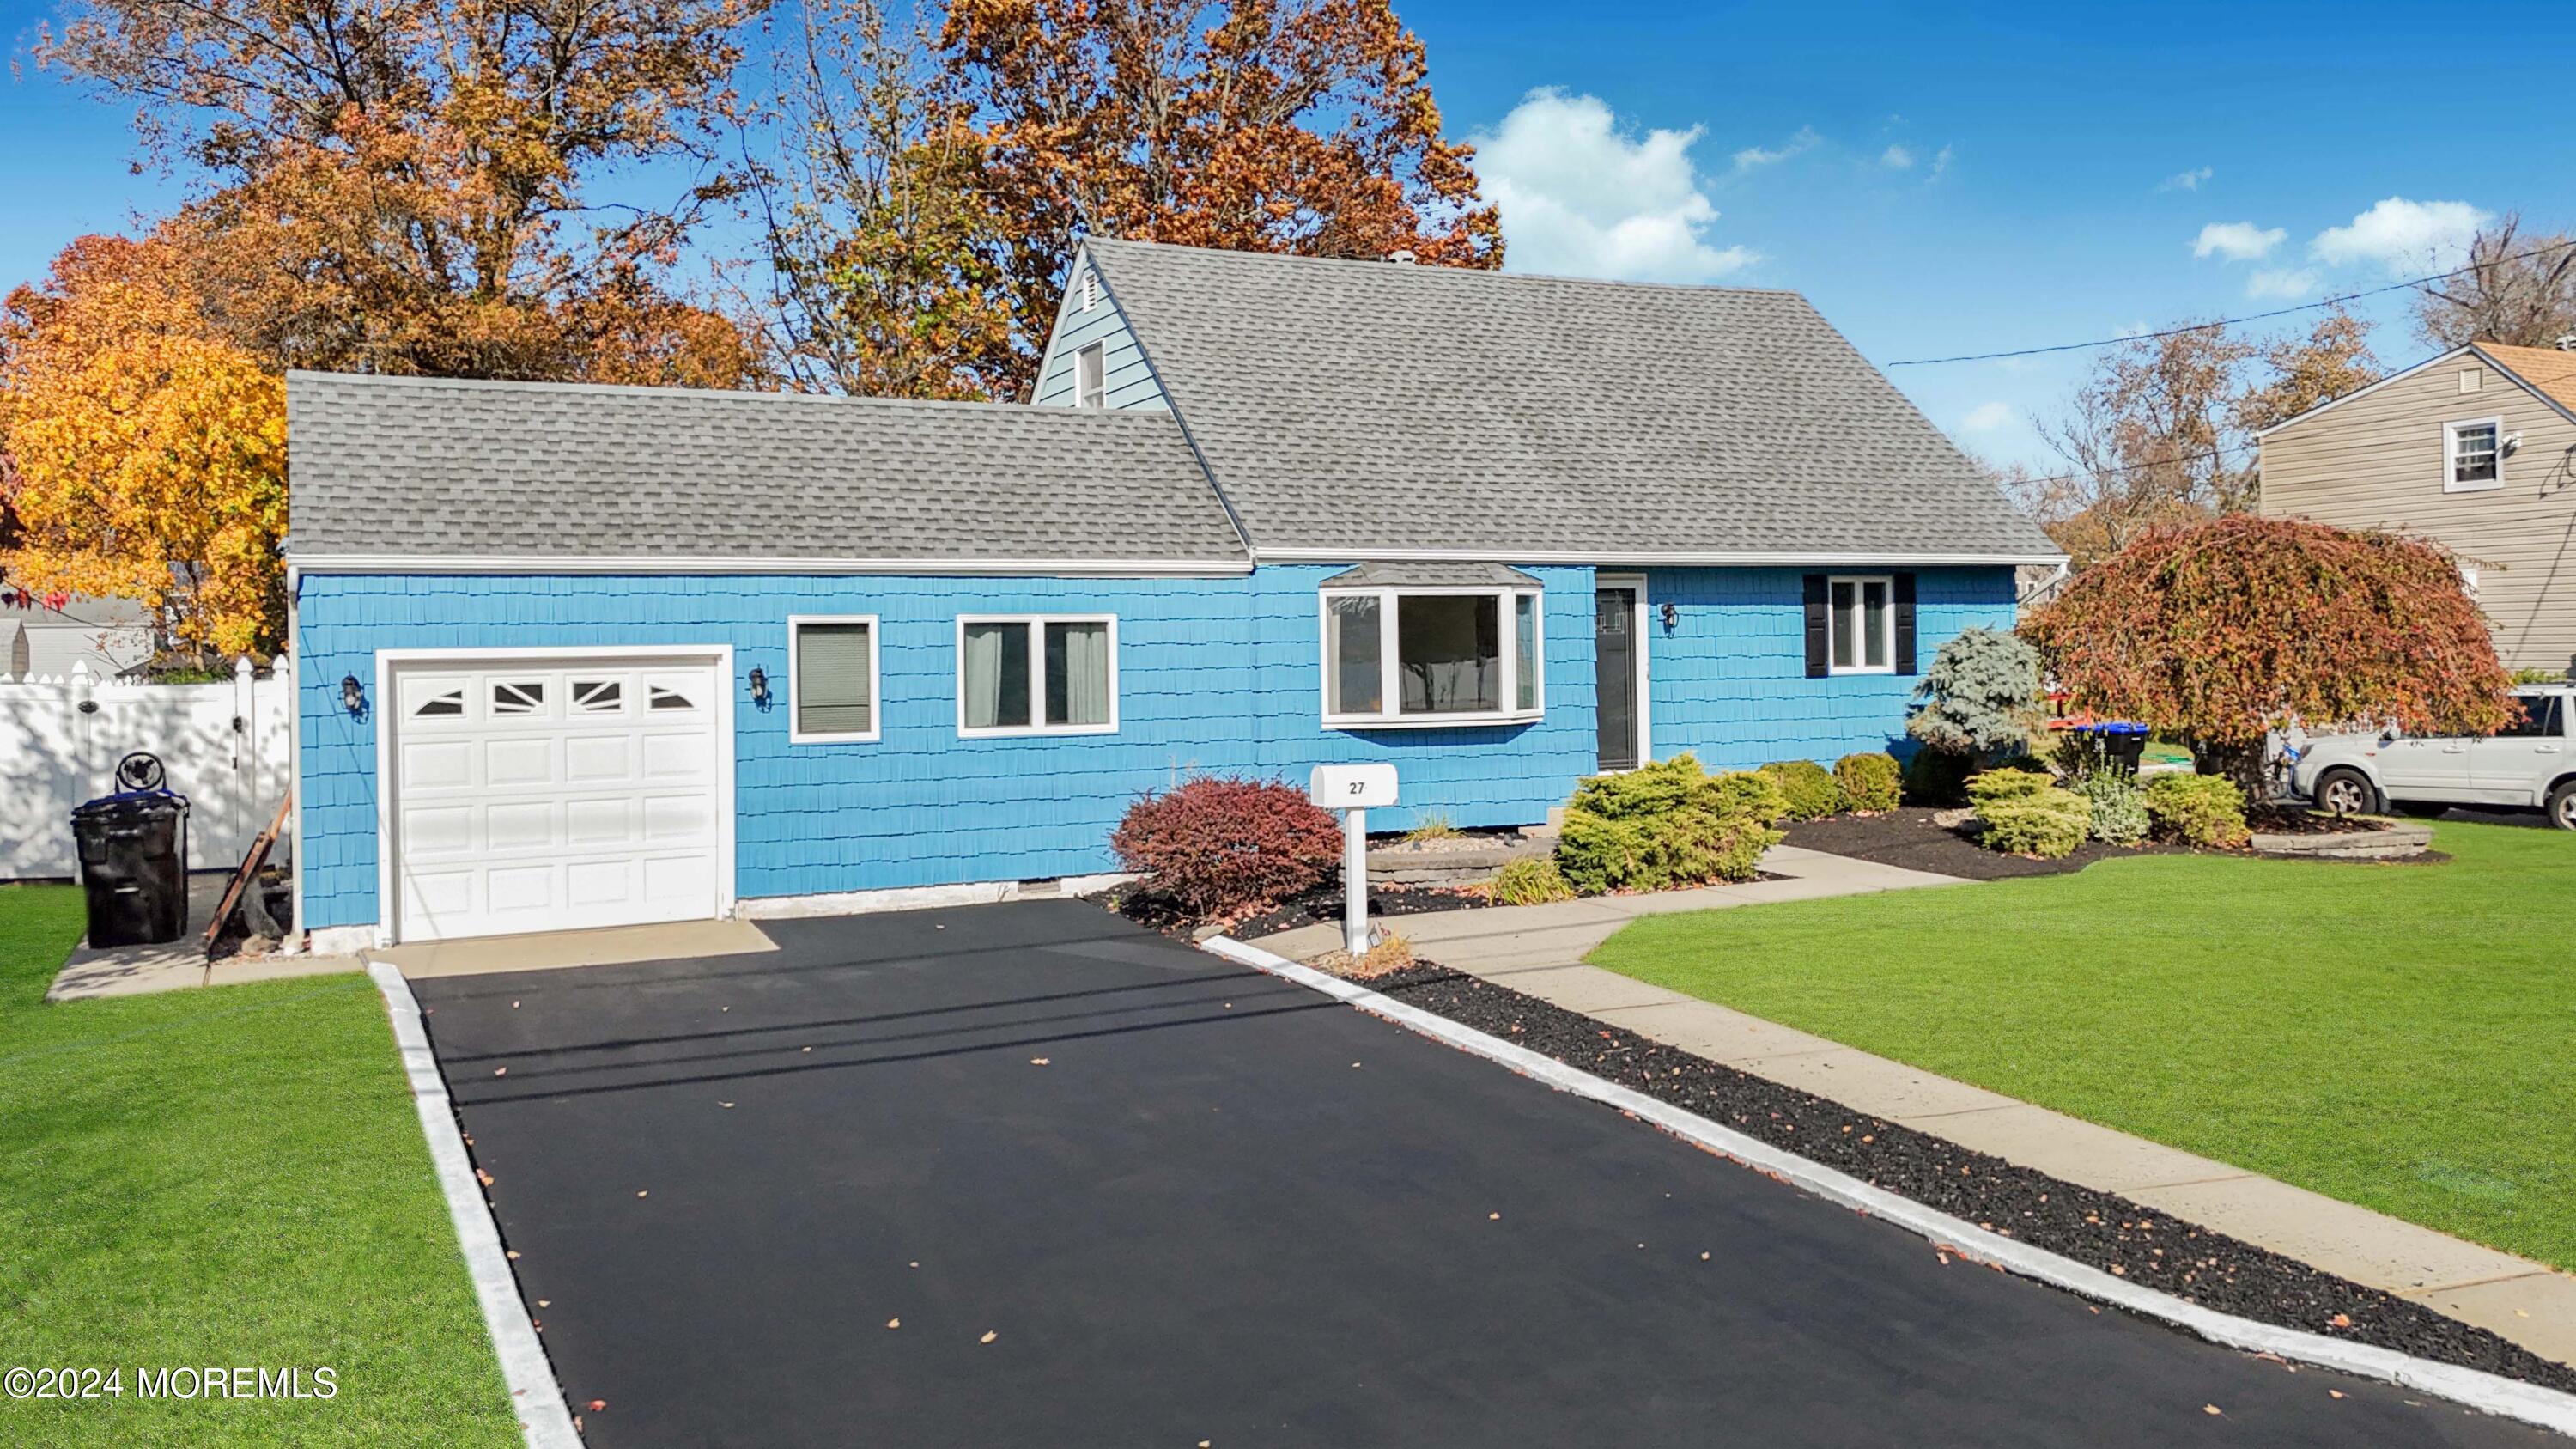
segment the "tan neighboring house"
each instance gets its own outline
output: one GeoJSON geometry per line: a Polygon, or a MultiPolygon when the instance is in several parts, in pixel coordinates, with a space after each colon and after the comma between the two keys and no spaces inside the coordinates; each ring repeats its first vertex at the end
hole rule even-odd
{"type": "Polygon", "coordinates": [[[2260,510],[2264,515],[2298,517],[2348,528],[2398,531],[2439,542],[2459,557],[2464,580],[2490,619],[2499,653],[2508,667],[2564,671],[2576,666],[2576,337],[2553,349],[2478,343],[2462,346],[2260,432],[2260,510]]]}

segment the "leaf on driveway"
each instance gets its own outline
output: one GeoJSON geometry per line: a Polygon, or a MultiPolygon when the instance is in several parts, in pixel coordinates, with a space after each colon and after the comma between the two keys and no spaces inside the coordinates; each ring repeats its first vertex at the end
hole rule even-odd
{"type": "Polygon", "coordinates": [[[1034,1057],[1030,1059],[1030,1064],[1034,1066],[1046,1066],[1051,1064],[1051,1058],[1045,1057],[1034,1057]]]}
{"type": "Polygon", "coordinates": [[[637,1190],[636,1197],[640,1199],[645,1198],[648,1194],[648,1190],[637,1190]]]}
{"type": "Polygon", "coordinates": [[[2214,1404],[2205,1404],[2203,1408],[2203,1412],[2208,1415],[2217,1416],[2222,1414],[2222,1410],[2214,1404]]]}
{"type": "Polygon", "coordinates": [[[505,1067],[495,1068],[493,1075],[497,1077],[506,1076],[508,1069],[505,1067]]]}
{"type": "Polygon", "coordinates": [[[594,1413],[602,1411],[606,1408],[606,1401],[599,1399],[594,1399],[586,1405],[587,1411],[594,1413]]]}
{"type": "Polygon", "coordinates": [[[995,1341],[998,1336],[997,1331],[988,1330],[978,1341],[983,1344],[989,1344],[995,1341]]]}
{"type": "Polygon", "coordinates": [[[900,1318],[890,1318],[885,1325],[889,1329],[899,1329],[901,1325],[900,1318]]]}

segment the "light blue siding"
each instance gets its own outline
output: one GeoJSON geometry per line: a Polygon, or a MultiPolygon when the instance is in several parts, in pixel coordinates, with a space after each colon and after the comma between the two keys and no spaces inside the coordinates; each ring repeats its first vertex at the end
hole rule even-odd
{"type": "MultiPolygon", "coordinates": [[[[1810,759],[1829,764],[1843,754],[1860,751],[1911,752],[1903,726],[1918,677],[1881,674],[1805,677],[1802,576],[1807,570],[1790,568],[1652,569],[1647,575],[1652,747],[1658,759],[1691,750],[1712,770],[1749,768],[1774,760],[1810,759]],[[1677,605],[1676,625],[1667,630],[1659,617],[1662,602],[1677,605]]],[[[2015,618],[2014,577],[2011,568],[1917,569],[1917,668],[1927,667],[1939,646],[1972,624],[2010,630],[2015,618]]]]}
{"type": "MultiPolygon", "coordinates": [[[[1462,827],[1537,823],[1596,765],[1591,568],[1543,567],[1545,715],[1529,725],[1433,730],[1328,730],[1322,726],[1317,584],[1341,565],[1264,567],[1248,578],[1095,580],[1006,578],[304,575],[298,601],[298,673],[307,925],[361,924],[376,921],[375,718],[353,720],[338,705],[342,675],[373,683],[377,649],[731,645],[737,805],[737,895],[746,898],[1084,874],[1116,868],[1105,839],[1130,800],[1199,772],[1302,778],[1315,763],[1391,759],[1399,768],[1404,806],[1370,815],[1373,827],[1403,829],[1436,811],[1462,827]],[[1119,728],[1114,734],[960,739],[955,728],[955,616],[980,612],[1108,612],[1118,615],[1119,728]],[[789,744],[786,619],[792,614],[874,614],[881,618],[881,739],[863,744],[789,744]],[[779,683],[770,708],[754,708],[743,681],[754,666],[779,683]]],[[[1653,741],[1659,758],[1692,748],[1713,768],[1742,768],[1782,757],[1831,758],[1900,741],[1911,677],[1804,678],[1797,569],[1653,571],[1648,603],[1678,605],[1675,629],[1649,617],[1653,741]]],[[[1920,571],[1920,658],[1968,623],[2011,624],[2009,569],[1920,571]]]]}
{"type": "Polygon", "coordinates": [[[1052,357],[1033,389],[1031,401],[1040,405],[1077,407],[1076,353],[1095,342],[1103,344],[1108,406],[1114,409],[1169,410],[1168,404],[1143,352],[1120,309],[1103,288],[1097,305],[1089,313],[1079,309],[1080,273],[1069,280],[1066,301],[1056,323],[1052,357]]]}

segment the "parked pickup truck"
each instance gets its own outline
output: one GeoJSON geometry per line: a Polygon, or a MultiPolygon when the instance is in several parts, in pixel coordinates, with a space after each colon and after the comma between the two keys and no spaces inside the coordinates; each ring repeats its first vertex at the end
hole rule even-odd
{"type": "Polygon", "coordinates": [[[2501,732],[2487,737],[2410,737],[2395,733],[2339,735],[2312,739],[2300,755],[2292,775],[2292,788],[2320,808],[2343,813],[2382,813],[2392,807],[2429,815],[2451,805],[2542,810],[2557,827],[2576,831],[2576,686],[2552,685],[2517,689],[2518,717],[2501,732]]]}

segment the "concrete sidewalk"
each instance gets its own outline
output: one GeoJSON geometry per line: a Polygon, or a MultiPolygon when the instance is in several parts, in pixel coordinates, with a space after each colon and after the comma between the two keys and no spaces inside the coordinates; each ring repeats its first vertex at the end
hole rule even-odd
{"type": "MultiPolygon", "coordinates": [[[[1959,878],[1916,871],[1782,845],[1764,854],[1762,869],[1780,879],[1631,896],[1601,896],[1535,906],[1481,908],[1384,918],[1381,924],[1410,941],[1420,955],[1458,968],[1482,971],[1571,964],[1639,916],[1924,887],[1967,884],[1959,878]]],[[[1261,947],[1302,961],[1340,948],[1339,924],[1326,923],[1259,938],[1261,947]]]]}
{"type": "MultiPolygon", "coordinates": [[[[2139,1138],[1583,963],[1583,955],[1640,915],[1965,882],[1780,846],[1765,857],[1764,868],[1789,879],[1636,897],[1602,897],[1542,906],[1475,909],[1389,919],[1421,956],[1750,1073],[2065,1180],[2121,1196],[2359,1282],[2419,1301],[2561,1362],[2576,1363],[2576,1276],[2215,1161],[2139,1138]]],[[[1338,948],[1338,927],[1321,925],[1259,939],[1263,948],[1304,960],[1338,948]]]]}

